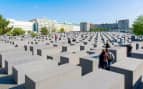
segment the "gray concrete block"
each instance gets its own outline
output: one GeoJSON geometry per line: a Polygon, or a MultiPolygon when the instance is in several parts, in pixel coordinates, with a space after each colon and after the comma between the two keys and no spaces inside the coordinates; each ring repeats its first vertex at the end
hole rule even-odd
{"type": "Polygon", "coordinates": [[[138,85],[139,83],[140,85],[142,75],[143,73],[143,69],[142,71],[143,65],[143,61],[136,59],[127,59],[116,63],[112,65],[111,66],[111,71],[112,71],[123,74],[125,77],[125,89],[136,89],[138,85]]]}
{"type": "Polygon", "coordinates": [[[25,88],[28,89],[53,89],[58,88],[58,85],[59,87],[62,83],[67,82],[70,80],[73,80],[81,78],[81,68],[79,67],[68,64],[67,64],[60,66],[57,68],[51,71],[47,70],[42,71],[33,73],[30,73],[26,74],[25,83],[25,88]]]}
{"type": "Polygon", "coordinates": [[[82,70],[82,75],[88,74],[88,73],[97,71],[98,69],[99,63],[99,59],[98,55],[91,55],[93,56],[84,57],[80,58],[80,62],[79,65],[81,66],[82,70]]]}
{"type": "Polygon", "coordinates": [[[24,55],[21,57],[22,56],[16,57],[11,57],[5,60],[5,70],[7,74],[12,74],[12,68],[13,66],[22,64],[31,62],[36,61],[38,61],[45,60],[38,56],[34,56],[30,55],[32,56],[28,55],[24,55]]]}
{"type": "Polygon", "coordinates": [[[69,46],[71,45],[64,45],[66,46],[62,46],[62,51],[67,52],[76,52],[80,51],[80,45],[75,45],[69,46]]]}
{"type": "Polygon", "coordinates": [[[53,88],[56,89],[124,89],[124,76],[118,73],[115,73],[104,70],[99,70],[101,71],[95,72],[89,73],[89,74],[82,77],[81,79],[67,82],[63,84],[59,87],[57,88],[53,88]]]}
{"type": "Polygon", "coordinates": [[[34,61],[29,63],[25,63],[20,65],[15,65],[13,68],[13,74],[12,74],[14,81],[18,84],[23,84],[25,81],[25,74],[28,73],[32,72],[39,71],[47,69],[47,70],[50,69],[50,70],[56,67],[57,67],[57,63],[53,61],[49,60],[43,60],[39,61],[34,61]]]}
{"type": "Polygon", "coordinates": [[[127,57],[127,52],[126,47],[113,47],[108,50],[111,51],[114,55],[116,59],[117,63],[119,61],[125,60],[127,57]]]}
{"type": "Polygon", "coordinates": [[[44,58],[45,59],[47,59],[47,55],[53,54],[57,54],[61,53],[61,47],[44,47],[46,48],[38,49],[37,50],[37,55],[38,55],[44,58]]]}
{"type": "Polygon", "coordinates": [[[19,57],[25,55],[30,55],[30,53],[23,51],[18,49],[18,50],[7,51],[3,52],[0,53],[0,63],[1,67],[5,67],[5,64],[4,63],[7,58],[14,57],[19,57]]]}
{"type": "Polygon", "coordinates": [[[80,64],[79,63],[80,57],[84,57],[89,56],[88,52],[87,54],[86,51],[78,51],[80,52],[75,52],[69,53],[71,52],[63,53],[61,55],[60,60],[60,64],[64,64],[69,63],[76,65],[80,64]]]}

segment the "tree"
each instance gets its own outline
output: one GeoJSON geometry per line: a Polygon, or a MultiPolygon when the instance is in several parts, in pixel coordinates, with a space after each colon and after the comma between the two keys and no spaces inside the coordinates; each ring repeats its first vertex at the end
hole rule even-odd
{"type": "Polygon", "coordinates": [[[15,36],[24,35],[25,33],[25,31],[21,28],[14,28],[13,32],[12,30],[12,35],[15,36]]]}
{"type": "Polygon", "coordinates": [[[0,27],[0,35],[4,34],[3,33],[3,31],[0,27]]]}
{"type": "Polygon", "coordinates": [[[39,35],[38,34],[30,30],[27,31],[28,35],[31,35],[31,37],[35,37],[39,35]]]}
{"type": "Polygon", "coordinates": [[[90,31],[91,32],[96,32],[96,29],[95,28],[91,28],[90,31]]]}
{"type": "Polygon", "coordinates": [[[30,30],[28,30],[27,33],[30,34],[33,32],[30,30]]]}
{"type": "Polygon", "coordinates": [[[62,28],[60,30],[61,33],[65,32],[65,30],[66,29],[62,28]]]}
{"type": "Polygon", "coordinates": [[[34,37],[38,36],[38,34],[33,32],[30,33],[32,37],[34,37]]]}
{"type": "Polygon", "coordinates": [[[10,31],[6,33],[6,35],[11,36],[13,36],[13,33],[14,32],[10,31]]]}
{"type": "Polygon", "coordinates": [[[10,22],[5,19],[5,17],[4,19],[2,15],[0,15],[0,35],[6,34],[7,32],[11,31],[12,27],[8,27],[9,23],[10,22]]]}
{"type": "Polygon", "coordinates": [[[136,35],[143,35],[143,16],[139,16],[136,20],[133,25],[133,33],[136,35]]]}
{"type": "Polygon", "coordinates": [[[110,29],[102,28],[92,28],[91,27],[90,32],[97,32],[104,31],[108,31],[110,29]]]}
{"type": "Polygon", "coordinates": [[[41,34],[42,35],[48,35],[49,34],[49,30],[45,27],[41,28],[41,32],[40,30],[41,34]]]}

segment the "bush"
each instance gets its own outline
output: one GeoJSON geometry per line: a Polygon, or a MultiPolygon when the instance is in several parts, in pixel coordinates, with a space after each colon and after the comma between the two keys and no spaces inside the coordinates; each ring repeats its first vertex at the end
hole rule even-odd
{"type": "Polygon", "coordinates": [[[42,35],[48,35],[49,34],[49,30],[45,27],[41,28],[41,32],[40,30],[41,34],[42,35]]]}
{"type": "Polygon", "coordinates": [[[15,36],[24,35],[25,33],[25,31],[21,28],[14,28],[13,32],[12,30],[12,35],[15,36]]]}
{"type": "Polygon", "coordinates": [[[33,37],[35,37],[39,35],[36,33],[32,32],[29,34],[33,37]]]}
{"type": "Polygon", "coordinates": [[[65,30],[66,29],[62,28],[60,30],[61,33],[65,32],[65,30]]]}
{"type": "Polygon", "coordinates": [[[27,33],[30,34],[33,32],[29,30],[28,29],[27,33]]]}
{"type": "Polygon", "coordinates": [[[6,33],[6,35],[10,36],[14,36],[13,35],[12,31],[10,31],[6,33]]]}
{"type": "Polygon", "coordinates": [[[89,30],[91,31],[89,32],[99,32],[104,31],[108,31],[110,29],[102,28],[94,28],[89,30]]]}

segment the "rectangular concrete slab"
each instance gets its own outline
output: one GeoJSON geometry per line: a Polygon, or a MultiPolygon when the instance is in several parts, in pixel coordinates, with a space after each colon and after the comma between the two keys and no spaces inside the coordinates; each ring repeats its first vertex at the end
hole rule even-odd
{"type": "Polygon", "coordinates": [[[111,71],[112,71],[123,74],[125,77],[125,89],[136,89],[136,88],[141,81],[142,76],[143,72],[142,67],[143,69],[143,61],[142,60],[134,59],[127,59],[116,63],[112,65],[111,66],[111,71]]]}
{"type": "Polygon", "coordinates": [[[6,67],[4,66],[5,64],[4,63],[7,58],[14,57],[19,57],[25,55],[31,55],[29,54],[31,53],[20,50],[12,50],[14,51],[10,51],[2,52],[0,54],[0,63],[1,67],[6,67]]]}
{"type": "Polygon", "coordinates": [[[31,62],[36,61],[38,61],[45,60],[38,56],[26,55],[21,56],[23,57],[18,56],[20,57],[10,57],[10,58],[5,60],[5,70],[7,74],[12,74],[12,68],[13,66],[22,64],[31,62]]]}
{"type": "Polygon", "coordinates": [[[25,83],[26,89],[52,89],[56,88],[60,85],[65,82],[68,82],[69,80],[73,80],[81,78],[81,68],[73,65],[67,64],[60,66],[57,68],[51,71],[47,70],[42,71],[33,73],[30,73],[26,74],[26,85],[25,83]]]}
{"type": "Polygon", "coordinates": [[[88,52],[87,54],[86,51],[77,51],[79,52],[75,52],[69,53],[71,52],[62,53],[60,59],[60,64],[70,63],[76,65],[78,65],[80,60],[80,57],[84,57],[89,56],[88,52]]]}
{"type": "Polygon", "coordinates": [[[55,89],[124,89],[124,76],[118,73],[114,73],[109,71],[103,70],[99,70],[98,72],[94,72],[90,73],[87,75],[82,77],[82,79],[71,81],[67,82],[59,87],[55,89]]]}
{"type": "Polygon", "coordinates": [[[56,54],[61,53],[61,47],[48,47],[41,49],[37,49],[37,55],[38,55],[46,59],[47,59],[47,55],[50,54],[56,54]]]}
{"type": "Polygon", "coordinates": [[[91,72],[94,72],[98,70],[99,63],[99,59],[98,55],[91,55],[93,56],[84,57],[80,58],[80,62],[79,65],[80,65],[82,69],[82,73],[83,75],[87,74],[91,72]]]}
{"type": "Polygon", "coordinates": [[[43,60],[39,61],[34,61],[29,63],[25,63],[20,65],[15,65],[13,68],[13,74],[12,75],[15,82],[17,82],[17,84],[21,84],[25,82],[25,74],[28,73],[37,71],[47,69],[52,69],[58,66],[56,62],[49,60],[43,60]]]}

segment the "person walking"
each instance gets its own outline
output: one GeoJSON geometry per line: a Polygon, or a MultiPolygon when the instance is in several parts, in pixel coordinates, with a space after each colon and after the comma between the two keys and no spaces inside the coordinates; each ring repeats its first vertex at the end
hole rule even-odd
{"type": "Polygon", "coordinates": [[[107,49],[105,49],[106,53],[108,56],[107,55],[108,64],[108,68],[106,69],[110,70],[111,63],[112,64],[113,64],[115,60],[115,57],[112,52],[111,52],[107,49]]]}
{"type": "Polygon", "coordinates": [[[55,41],[56,43],[58,38],[56,34],[55,33],[55,41]]]}
{"type": "Polygon", "coordinates": [[[104,49],[103,49],[99,57],[99,68],[108,69],[108,55],[104,49]]]}
{"type": "Polygon", "coordinates": [[[105,68],[103,67],[104,57],[105,51],[104,48],[99,56],[99,68],[105,68]]]}
{"type": "Polygon", "coordinates": [[[68,38],[68,44],[71,44],[71,40],[72,39],[68,38]]]}

